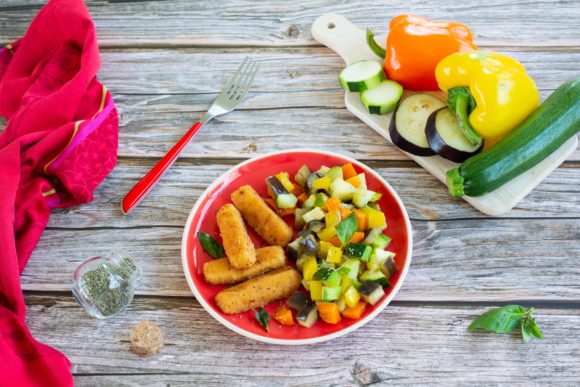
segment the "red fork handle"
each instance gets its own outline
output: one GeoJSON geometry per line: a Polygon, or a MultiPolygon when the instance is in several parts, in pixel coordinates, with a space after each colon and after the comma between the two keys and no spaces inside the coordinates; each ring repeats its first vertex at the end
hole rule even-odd
{"type": "Polygon", "coordinates": [[[138,205],[141,200],[145,197],[167,170],[168,170],[178,157],[181,152],[194,136],[204,123],[201,121],[194,124],[189,130],[153,168],[129,191],[123,200],[122,205],[122,210],[124,214],[129,213],[132,209],[138,205]]]}

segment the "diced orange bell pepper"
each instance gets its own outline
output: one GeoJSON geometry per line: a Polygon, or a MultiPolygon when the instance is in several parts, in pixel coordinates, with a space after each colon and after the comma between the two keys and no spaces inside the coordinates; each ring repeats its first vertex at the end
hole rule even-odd
{"type": "Polygon", "coordinates": [[[355,176],[357,176],[357,173],[352,163],[347,163],[342,166],[343,175],[343,179],[346,180],[355,176]]]}
{"type": "Polygon", "coordinates": [[[338,210],[340,207],[340,203],[341,203],[339,198],[335,196],[333,196],[326,200],[325,205],[327,211],[330,212],[338,210]]]}
{"type": "Polygon", "coordinates": [[[341,215],[341,219],[345,219],[353,212],[349,209],[347,209],[340,207],[342,208],[339,208],[341,215]]]}
{"type": "Polygon", "coordinates": [[[343,310],[342,315],[343,317],[351,319],[359,319],[362,315],[366,307],[366,302],[363,301],[359,301],[356,306],[352,307],[347,307],[343,310]]]}
{"type": "Polygon", "coordinates": [[[338,306],[336,303],[328,303],[322,302],[317,305],[318,312],[322,320],[330,324],[337,324],[340,320],[340,314],[338,306]]]}
{"type": "Polygon", "coordinates": [[[294,325],[294,321],[291,310],[287,308],[283,303],[276,311],[273,317],[277,321],[281,324],[284,325],[290,326],[294,325]]]}
{"type": "Polygon", "coordinates": [[[348,183],[352,185],[356,188],[359,188],[361,184],[360,180],[358,176],[355,176],[345,180],[348,183]]]}
{"type": "Polygon", "coordinates": [[[363,240],[364,240],[365,236],[364,232],[355,232],[352,236],[349,242],[359,243],[360,242],[363,240]]]}
{"type": "Polygon", "coordinates": [[[307,200],[308,196],[307,194],[303,192],[303,193],[298,196],[297,197],[298,203],[301,204],[305,202],[307,200]]]}
{"type": "Polygon", "coordinates": [[[353,209],[357,222],[359,231],[363,232],[367,229],[368,225],[368,218],[366,214],[362,211],[358,209],[353,209]]]}
{"type": "Polygon", "coordinates": [[[337,247],[341,247],[342,245],[342,244],[339,238],[336,235],[329,239],[328,242],[337,247]]]}

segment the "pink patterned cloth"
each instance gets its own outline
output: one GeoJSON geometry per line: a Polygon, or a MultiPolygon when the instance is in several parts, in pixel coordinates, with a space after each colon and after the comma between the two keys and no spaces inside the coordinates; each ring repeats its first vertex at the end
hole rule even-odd
{"type": "Polygon", "coordinates": [[[0,385],[23,386],[34,385],[57,386],[73,384],[69,361],[63,354],[34,340],[25,324],[25,307],[19,278],[48,221],[51,208],[71,206],[89,202],[93,199],[92,192],[116,165],[118,133],[118,117],[111,95],[96,78],[100,62],[95,30],[87,8],[81,0],[50,0],[37,16],[22,39],[0,50],[0,114],[9,121],[0,138],[0,385]]]}

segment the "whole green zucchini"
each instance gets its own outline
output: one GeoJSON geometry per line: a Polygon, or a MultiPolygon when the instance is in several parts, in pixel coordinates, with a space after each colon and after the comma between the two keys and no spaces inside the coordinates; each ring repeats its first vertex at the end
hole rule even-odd
{"type": "Polygon", "coordinates": [[[496,189],[522,173],[536,165],[565,143],[570,138],[578,133],[580,129],[580,77],[564,83],[551,95],[527,118],[518,127],[511,131],[494,145],[481,153],[470,158],[464,162],[457,168],[452,169],[447,172],[447,185],[452,196],[479,196],[496,189]]]}

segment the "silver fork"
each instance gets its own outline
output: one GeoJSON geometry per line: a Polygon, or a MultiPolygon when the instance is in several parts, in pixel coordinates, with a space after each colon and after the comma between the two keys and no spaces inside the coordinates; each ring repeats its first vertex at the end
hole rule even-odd
{"type": "Polygon", "coordinates": [[[237,107],[242,102],[255,78],[259,65],[254,61],[246,57],[220,94],[214,101],[208,110],[171,149],[128,193],[123,200],[122,205],[122,210],[124,214],[129,213],[148,193],[162,176],[171,166],[185,147],[191,140],[203,125],[215,117],[229,113],[237,107]]]}

